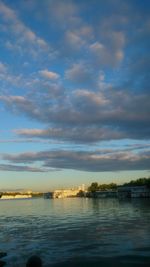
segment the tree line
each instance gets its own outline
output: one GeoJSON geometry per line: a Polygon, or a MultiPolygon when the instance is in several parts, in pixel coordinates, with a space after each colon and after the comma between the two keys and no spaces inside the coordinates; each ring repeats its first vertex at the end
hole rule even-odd
{"type": "Polygon", "coordinates": [[[144,185],[150,187],[150,177],[148,178],[140,178],[136,180],[132,180],[128,183],[124,183],[124,186],[143,186],[144,185]]]}
{"type": "MultiPolygon", "coordinates": [[[[118,186],[116,183],[102,184],[98,184],[97,182],[93,182],[88,188],[89,193],[90,192],[103,191],[112,190],[116,190],[118,186]]],[[[131,180],[130,182],[126,183],[125,183],[121,186],[142,186],[144,185],[150,188],[150,177],[148,178],[140,178],[136,180],[131,180]]]]}

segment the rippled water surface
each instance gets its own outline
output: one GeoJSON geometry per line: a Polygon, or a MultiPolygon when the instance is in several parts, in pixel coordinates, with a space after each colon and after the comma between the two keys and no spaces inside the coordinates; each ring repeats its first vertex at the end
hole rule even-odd
{"type": "Polygon", "coordinates": [[[120,201],[117,199],[91,199],[73,198],[71,199],[56,199],[52,200],[40,199],[12,200],[0,200],[0,250],[7,252],[8,256],[5,259],[8,267],[23,267],[28,257],[34,254],[40,255],[43,261],[43,267],[52,266],[150,266],[150,199],[145,199],[125,201],[120,201]]]}

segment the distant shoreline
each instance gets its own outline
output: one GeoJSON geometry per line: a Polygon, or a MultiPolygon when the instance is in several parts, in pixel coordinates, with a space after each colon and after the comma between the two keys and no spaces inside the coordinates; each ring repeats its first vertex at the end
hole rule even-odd
{"type": "Polygon", "coordinates": [[[2,195],[0,199],[1,200],[6,200],[9,199],[7,200],[11,199],[9,200],[14,199],[27,199],[32,198],[32,195],[21,195],[20,194],[16,195],[12,196],[14,195],[2,195]]]}

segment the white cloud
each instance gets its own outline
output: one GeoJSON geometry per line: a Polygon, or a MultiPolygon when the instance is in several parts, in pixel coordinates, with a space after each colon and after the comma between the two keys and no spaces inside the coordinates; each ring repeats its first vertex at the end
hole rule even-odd
{"type": "Polygon", "coordinates": [[[39,71],[39,73],[42,77],[47,79],[54,80],[58,79],[60,77],[59,74],[58,74],[55,72],[50,71],[46,69],[44,70],[39,71]]]}
{"type": "Polygon", "coordinates": [[[6,42],[6,47],[12,50],[15,49],[16,51],[16,47],[21,47],[20,51],[24,50],[24,52],[27,48],[27,52],[30,53],[35,56],[41,52],[50,52],[51,48],[50,47],[46,41],[40,37],[33,31],[22,22],[17,13],[12,9],[1,2],[0,5],[0,14],[3,20],[3,24],[7,30],[7,32],[11,35],[9,36],[13,36],[12,40],[6,42]]]}
{"type": "Polygon", "coordinates": [[[99,105],[102,106],[100,105],[104,105],[109,104],[109,100],[105,98],[105,96],[101,93],[96,93],[85,90],[76,90],[75,93],[76,97],[82,97],[84,103],[84,98],[87,103],[88,99],[91,106],[91,104],[99,105]]]}
{"type": "Polygon", "coordinates": [[[68,45],[73,49],[79,49],[83,48],[86,49],[88,45],[89,39],[90,41],[93,37],[93,34],[92,27],[83,25],[81,23],[80,27],[77,28],[79,29],[71,29],[66,31],[65,36],[66,45],[68,45]]]}
{"type": "Polygon", "coordinates": [[[74,49],[80,49],[85,43],[84,39],[82,38],[81,37],[78,33],[71,31],[67,31],[65,35],[66,39],[66,43],[69,44],[70,47],[74,49]]]}
{"type": "Polygon", "coordinates": [[[7,69],[6,65],[4,63],[0,62],[0,76],[2,72],[2,74],[5,73],[6,73],[7,69]]]}
{"type": "Polygon", "coordinates": [[[78,84],[82,84],[91,85],[91,83],[95,83],[95,73],[93,73],[93,71],[90,66],[86,65],[86,63],[82,62],[78,62],[80,63],[75,63],[69,68],[65,71],[65,78],[74,82],[78,84]]]}
{"type": "Polygon", "coordinates": [[[99,79],[99,82],[103,82],[105,78],[105,73],[102,71],[100,71],[98,79],[99,79]]]}
{"type": "Polygon", "coordinates": [[[102,53],[103,49],[104,49],[104,45],[98,42],[96,42],[90,45],[90,49],[95,53],[97,54],[102,53]]]}
{"type": "Polygon", "coordinates": [[[4,3],[0,2],[0,13],[2,17],[3,15],[4,20],[10,22],[8,21],[12,21],[16,20],[16,15],[15,11],[14,11],[5,5],[4,3]]]}

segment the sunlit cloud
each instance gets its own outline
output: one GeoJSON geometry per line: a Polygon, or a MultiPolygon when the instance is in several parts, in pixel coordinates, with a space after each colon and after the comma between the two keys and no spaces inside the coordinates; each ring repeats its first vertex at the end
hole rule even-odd
{"type": "Polygon", "coordinates": [[[59,78],[59,74],[56,73],[45,69],[46,70],[43,70],[39,71],[39,74],[44,78],[52,80],[55,80],[59,78]]]}

